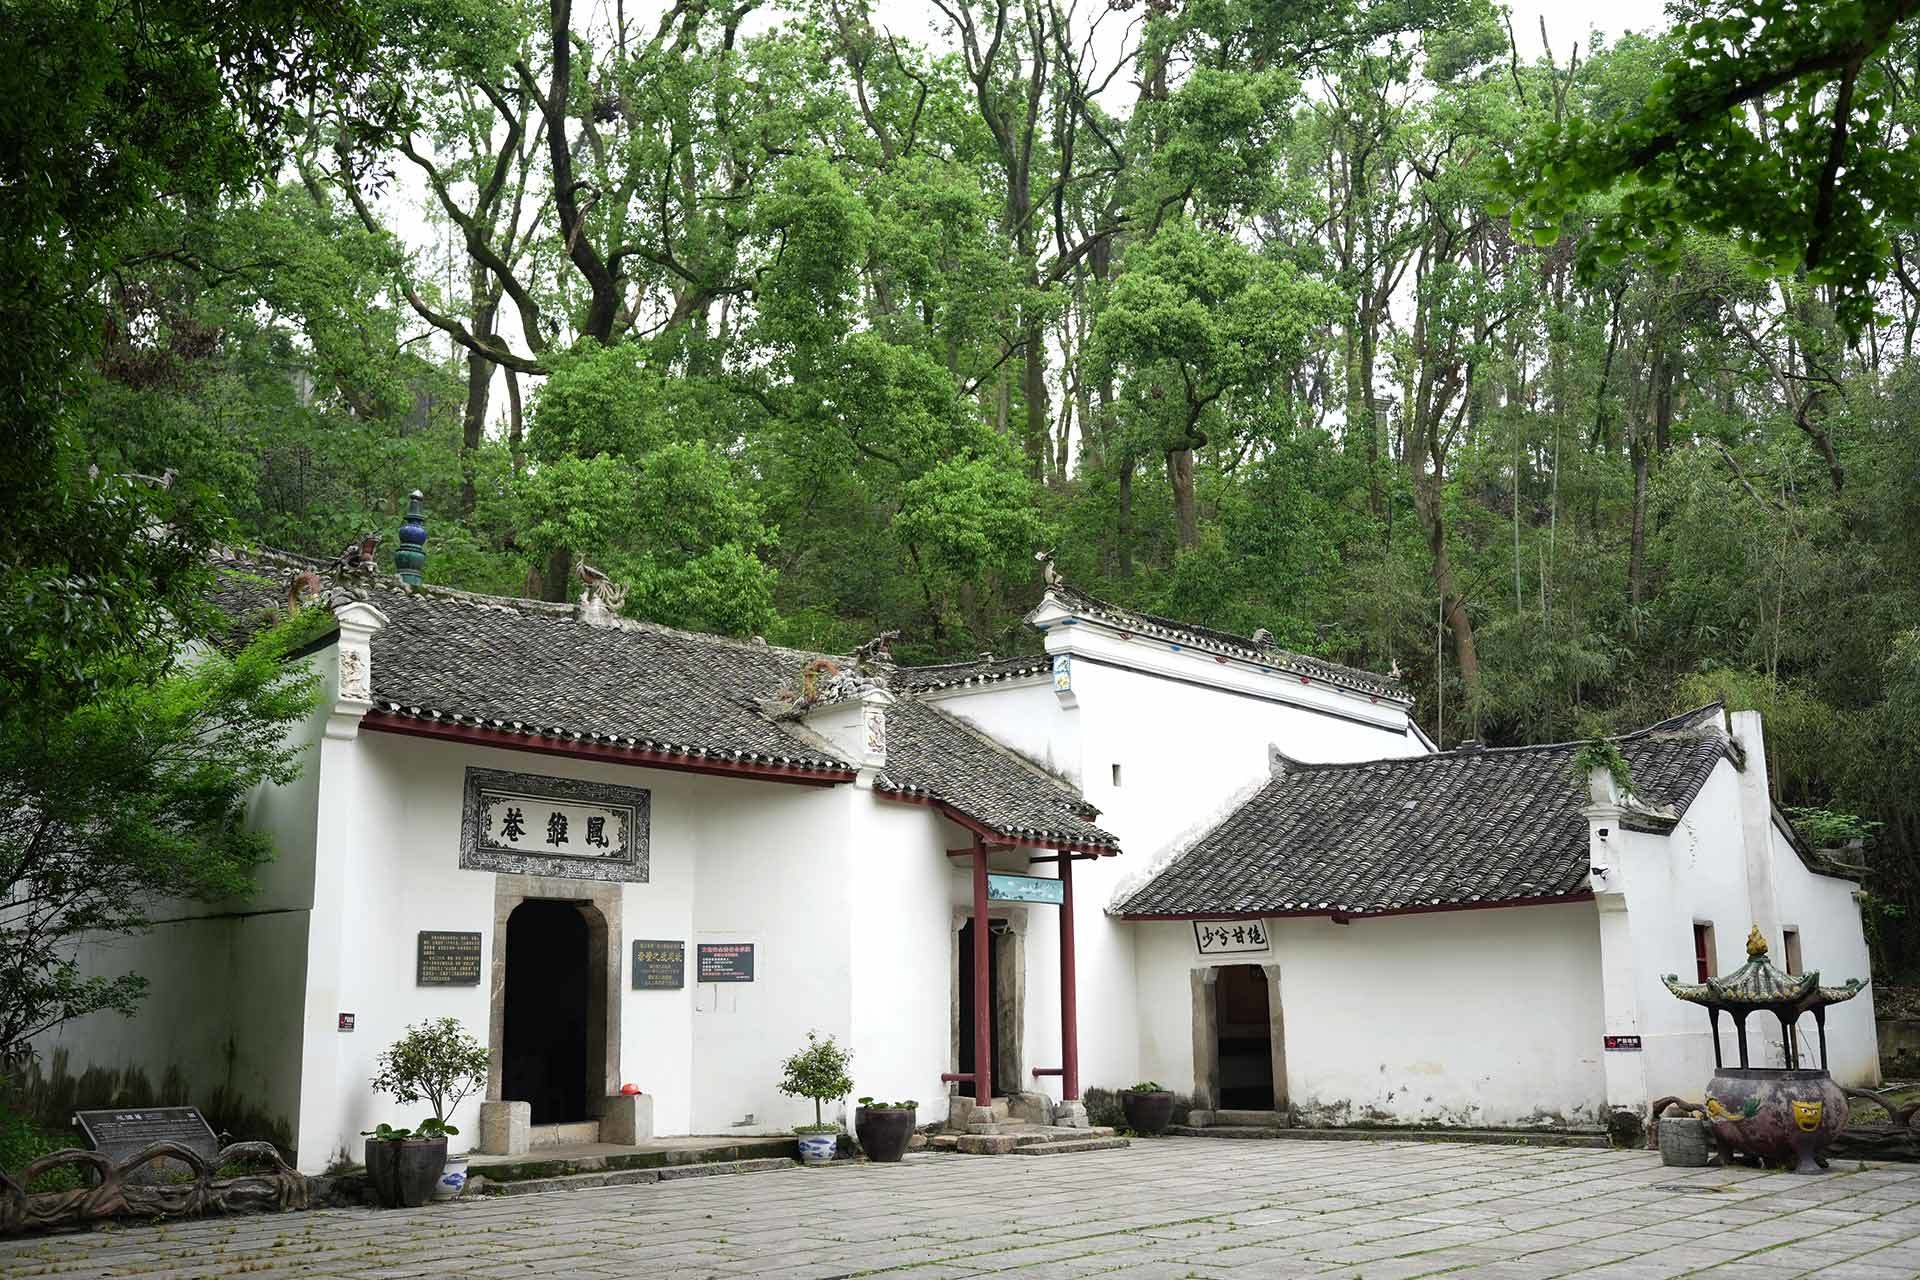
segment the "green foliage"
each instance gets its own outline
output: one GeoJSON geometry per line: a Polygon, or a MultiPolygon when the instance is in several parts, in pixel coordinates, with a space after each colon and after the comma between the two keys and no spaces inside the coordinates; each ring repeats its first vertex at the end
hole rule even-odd
{"type": "Polygon", "coordinates": [[[1574,753],[1571,760],[1571,769],[1574,782],[1584,791],[1588,784],[1591,772],[1596,769],[1605,770],[1620,796],[1629,797],[1636,793],[1629,763],[1615,742],[1602,738],[1595,738],[1583,744],[1574,753]]]}
{"type": "Polygon", "coordinates": [[[852,1052],[839,1045],[833,1036],[821,1037],[809,1030],[806,1047],[782,1062],[783,1077],[777,1088],[785,1095],[813,1099],[816,1112],[816,1125],[796,1131],[807,1132],[832,1132],[836,1126],[826,1125],[822,1119],[822,1103],[843,1098],[851,1092],[854,1084],[849,1074],[852,1058],[852,1052]]]}
{"type": "Polygon", "coordinates": [[[1155,1081],[1147,1080],[1135,1084],[1127,1091],[1135,1093],[1152,1093],[1165,1091],[1162,1085],[1155,1081]]]}
{"type": "Polygon", "coordinates": [[[137,932],[147,926],[149,907],[164,898],[216,901],[242,896],[252,887],[253,868],[273,855],[269,837],[246,826],[246,798],[259,785],[291,782],[304,762],[285,736],[314,706],[319,681],[309,666],[286,656],[315,633],[312,620],[298,617],[258,635],[233,654],[205,647],[155,665],[121,657],[95,669],[90,699],[55,719],[43,721],[16,710],[0,719],[0,812],[13,816],[0,823],[0,949],[10,960],[0,971],[0,1062],[14,1062],[30,1053],[29,1038],[68,1020],[104,1010],[130,1015],[146,991],[141,975],[88,972],[73,958],[71,944],[80,934],[137,932]]]}
{"type": "Polygon", "coordinates": [[[392,1095],[399,1104],[427,1101],[433,1109],[433,1124],[444,1128],[443,1122],[464,1098],[485,1085],[489,1066],[488,1050],[456,1018],[444,1017],[409,1026],[404,1036],[379,1054],[371,1084],[376,1090],[392,1095]]]}
{"type": "Polygon", "coordinates": [[[1588,197],[1607,195],[1594,231],[1580,246],[1582,267],[1591,275],[1638,254],[1677,263],[1683,228],[1696,227],[1736,240],[1773,273],[1838,286],[1837,318],[1856,335],[1870,322],[1874,308],[1871,285],[1891,274],[1888,226],[1910,225],[1920,210],[1920,160],[1905,142],[1904,114],[1909,94],[1904,74],[1914,42],[1913,6],[1898,0],[1800,2],[1796,0],[1728,0],[1697,9],[1668,35],[1663,62],[1643,94],[1608,116],[1573,115],[1547,123],[1523,150],[1509,178],[1522,200],[1513,217],[1514,230],[1550,241],[1579,217],[1588,197]]]}
{"type": "Polygon", "coordinates": [[[871,1097],[864,1096],[856,1099],[858,1106],[872,1110],[899,1110],[912,1111],[917,1108],[917,1100],[909,1099],[904,1101],[890,1102],[878,1101],[871,1097]]]}

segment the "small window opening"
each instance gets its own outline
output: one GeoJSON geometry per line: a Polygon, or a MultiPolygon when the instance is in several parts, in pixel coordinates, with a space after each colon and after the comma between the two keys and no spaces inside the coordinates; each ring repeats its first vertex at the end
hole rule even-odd
{"type": "Polygon", "coordinates": [[[1804,973],[1802,958],[1800,933],[1797,928],[1788,928],[1784,931],[1784,955],[1786,972],[1791,975],[1799,975],[1804,973]]]}
{"type": "Polygon", "coordinates": [[[1696,923],[1693,927],[1693,933],[1697,980],[1704,983],[1708,978],[1717,975],[1717,963],[1714,942],[1714,926],[1709,923],[1696,923]]]}
{"type": "Polygon", "coordinates": [[[1121,786],[1122,778],[1122,771],[1120,763],[1115,762],[1111,766],[1112,785],[1117,788],[1121,786]]]}

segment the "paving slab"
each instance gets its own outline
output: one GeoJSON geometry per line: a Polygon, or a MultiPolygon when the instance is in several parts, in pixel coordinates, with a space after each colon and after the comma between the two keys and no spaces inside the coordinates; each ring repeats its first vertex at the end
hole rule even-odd
{"type": "Polygon", "coordinates": [[[1224,1142],[1176,1137],[1033,1162],[926,1153],[896,1166],[852,1164],[750,1177],[705,1176],[468,1200],[416,1210],[345,1210],[123,1226],[55,1237],[0,1240],[0,1280],[45,1276],[181,1280],[228,1276],[400,1280],[458,1274],[476,1279],[615,1280],[624,1277],[954,1280],[991,1276],[1038,1280],[1328,1276],[1329,1280],[1415,1280],[1445,1274],[1477,1280],[1668,1280],[1673,1277],[1868,1280],[1920,1277],[1920,1167],[1853,1165],[1814,1179],[1752,1170],[1667,1170],[1648,1152],[1396,1142],[1224,1142]]]}

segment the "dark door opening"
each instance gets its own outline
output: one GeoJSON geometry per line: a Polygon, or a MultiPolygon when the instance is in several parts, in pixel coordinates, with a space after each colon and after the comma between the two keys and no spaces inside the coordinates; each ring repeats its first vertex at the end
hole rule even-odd
{"type": "Polygon", "coordinates": [[[589,926],[579,907],[565,901],[527,900],[511,911],[506,928],[501,1098],[531,1103],[531,1123],[544,1126],[588,1119],[587,1065],[591,1008],[591,946],[589,926]]]}
{"type": "MultiPolygon", "coordinates": [[[[959,931],[958,966],[959,1062],[955,1070],[964,1073],[974,1070],[975,1038],[975,974],[974,965],[975,925],[969,919],[959,931]]],[[[1001,947],[990,926],[988,933],[988,1002],[992,1035],[989,1050],[991,1065],[992,1094],[1007,1098],[1012,1092],[1006,1079],[1000,1021],[1001,967],[1001,947]]],[[[972,1094],[972,1088],[963,1085],[962,1094],[972,1094]]]]}
{"type": "Polygon", "coordinates": [[[1263,967],[1256,965],[1222,966],[1216,979],[1216,1010],[1218,1033],[1219,1108],[1227,1110],[1273,1111],[1275,1099],[1268,979],[1263,967]]]}

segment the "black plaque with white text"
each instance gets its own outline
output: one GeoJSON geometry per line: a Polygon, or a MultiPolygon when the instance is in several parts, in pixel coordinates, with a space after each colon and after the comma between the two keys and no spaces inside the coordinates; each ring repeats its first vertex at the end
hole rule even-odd
{"type": "Polygon", "coordinates": [[[418,935],[416,981],[418,986],[478,986],[481,980],[481,932],[420,931],[418,935]]]}
{"type": "Polygon", "coordinates": [[[697,981],[702,982],[752,982],[754,978],[754,945],[750,943],[702,943],[697,945],[697,981]]]}
{"type": "Polygon", "coordinates": [[[197,1106],[172,1106],[78,1111],[73,1119],[95,1150],[118,1162],[157,1142],[172,1141],[193,1150],[211,1161],[218,1157],[218,1141],[197,1106]]]}
{"type": "Polygon", "coordinates": [[[633,943],[632,990],[677,990],[685,987],[685,944],[683,940],[655,940],[635,939],[633,943]]]}

